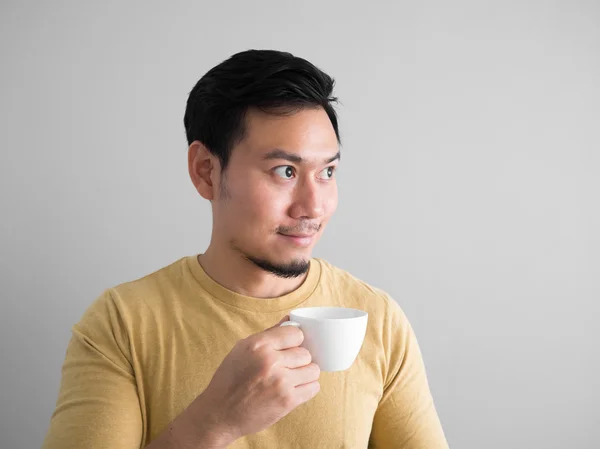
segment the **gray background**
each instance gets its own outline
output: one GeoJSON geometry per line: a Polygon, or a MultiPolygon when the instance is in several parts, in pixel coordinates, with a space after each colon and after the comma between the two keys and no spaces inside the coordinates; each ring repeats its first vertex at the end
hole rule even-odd
{"type": "Polygon", "coordinates": [[[182,119],[188,92],[203,73],[235,52],[251,48],[279,48],[307,58],[336,78],[344,153],[339,175],[340,207],[316,253],[393,295],[409,316],[420,339],[436,404],[451,447],[459,449],[542,448],[600,448],[600,333],[598,329],[600,255],[600,5],[596,2],[388,2],[278,1],[261,2],[81,2],[2,2],[0,13],[0,149],[0,220],[2,308],[0,313],[0,448],[39,448],[54,406],[70,327],[103,289],[141,276],[206,247],[210,232],[210,210],[189,181],[182,119]]]}

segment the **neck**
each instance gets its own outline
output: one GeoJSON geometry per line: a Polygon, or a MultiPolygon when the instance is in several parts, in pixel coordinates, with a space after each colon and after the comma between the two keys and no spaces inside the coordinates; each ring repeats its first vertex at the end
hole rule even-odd
{"type": "Polygon", "coordinates": [[[198,261],[209,277],[224,287],[239,294],[262,299],[279,297],[296,290],[305,280],[307,274],[294,278],[286,279],[267,272],[257,266],[238,252],[230,248],[218,248],[212,241],[206,251],[198,257],[198,261]]]}

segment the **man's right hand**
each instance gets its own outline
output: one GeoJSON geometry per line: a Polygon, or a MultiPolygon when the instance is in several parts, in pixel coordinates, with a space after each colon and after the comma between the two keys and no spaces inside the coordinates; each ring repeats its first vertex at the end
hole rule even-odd
{"type": "Polygon", "coordinates": [[[196,399],[184,413],[188,414],[186,421],[202,420],[205,427],[207,418],[215,431],[229,444],[242,436],[253,434],[271,426],[297,407],[313,398],[320,390],[319,378],[320,370],[318,366],[311,362],[312,358],[308,350],[301,347],[304,337],[301,330],[293,326],[279,326],[289,317],[285,316],[277,325],[239,341],[221,363],[205,391],[196,399]]]}

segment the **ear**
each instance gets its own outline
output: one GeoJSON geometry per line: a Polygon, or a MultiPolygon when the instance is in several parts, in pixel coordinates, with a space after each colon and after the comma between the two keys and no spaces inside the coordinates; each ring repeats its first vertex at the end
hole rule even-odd
{"type": "Polygon", "coordinates": [[[190,144],[188,151],[188,166],[190,178],[196,189],[202,197],[210,201],[215,197],[213,177],[217,168],[216,159],[200,141],[195,141],[190,144]]]}

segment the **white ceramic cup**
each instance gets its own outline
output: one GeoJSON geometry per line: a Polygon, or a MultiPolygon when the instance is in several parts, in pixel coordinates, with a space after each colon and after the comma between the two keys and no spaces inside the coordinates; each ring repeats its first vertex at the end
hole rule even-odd
{"type": "Polygon", "coordinates": [[[311,353],[312,361],[318,365],[321,371],[329,372],[346,370],[351,367],[360,351],[366,333],[368,318],[368,313],[361,310],[342,307],[310,307],[292,310],[289,314],[290,321],[283,322],[281,326],[295,326],[300,328],[304,335],[304,340],[301,346],[305,348],[311,353]]]}

